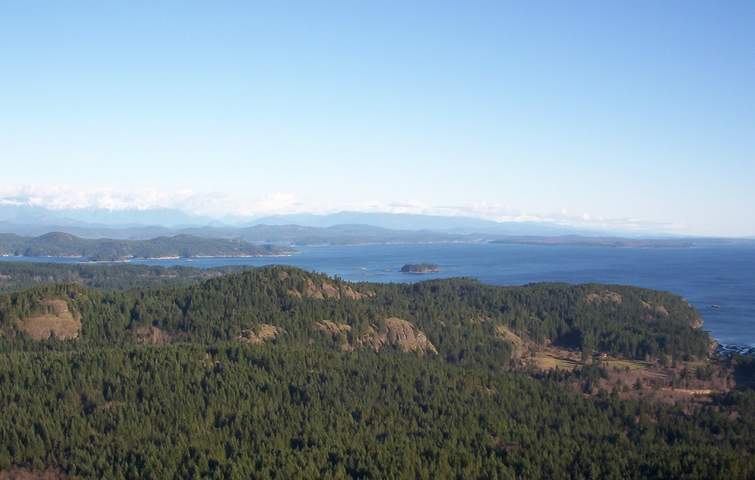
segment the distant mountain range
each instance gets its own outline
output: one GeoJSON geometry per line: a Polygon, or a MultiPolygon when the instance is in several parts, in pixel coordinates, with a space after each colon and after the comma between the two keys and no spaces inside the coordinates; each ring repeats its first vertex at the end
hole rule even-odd
{"type": "Polygon", "coordinates": [[[6,223],[31,226],[36,225],[119,227],[141,225],[157,225],[173,228],[186,226],[207,225],[216,224],[220,222],[209,217],[189,214],[176,209],[116,209],[112,210],[99,208],[51,209],[39,206],[22,204],[0,204],[0,223],[6,223]]]}
{"type": "Polygon", "coordinates": [[[36,257],[74,257],[92,261],[114,261],[134,258],[191,257],[236,257],[278,255],[293,253],[292,249],[284,246],[256,245],[237,239],[210,239],[187,235],[180,235],[143,240],[85,239],[61,232],[53,232],[37,237],[24,237],[13,234],[0,234],[0,255],[36,257]]]}
{"type": "Polygon", "coordinates": [[[28,236],[39,236],[51,232],[63,232],[83,238],[98,239],[144,240],[162,236],[187,235],[205,238],[240,239],[248,242],[305,245],[385,243],[417,243],[467,241],[484,240],[485,236],[465,235],[426,231],[392,230],[366,225],[337,225],[325,228],[294,225],[256,225],[245,227],[210,226],[175,228],[170,228],[159,226],[142,226],[138,225],[127,227],[44,225],[20,225],[9,223],[0,223],[0,233],[13,234],[28,236]]]}
{"type": "Polygon", "coordinates": [[[139,227],[161,228],[173,231],[189,228],[205,227],[236,228],[260,225],[282,226],[293,225],[324,228],[343,225],[366,225],[392,230],[428,231],[462,234],[535,235],[589,234],[598,232],[545,222],[498,222],[472,217],[363,212],[342,212],[330,214],[301,214],[281,215],[251,218],[228,218],[220,219],[190,214],[174,209],[130,209],[118,210],[96,209],[50,209],[39,206],[0,204],[0,225],[5,225],[5,232],[10,226],[30,230],[42,226],[49,227],[53,226],[93,230],[102,229],[116,229],[139,227]]]}
{"type": "Polygon", "coordinates": [[[568,236],[538,237],[536,236],[512,236],[494,240],[490,243],[503,244],[555,245],[588,246],[618,247],[637,248],[689,248],[694,246],[702,240],[700,239],[684,238],[663,238],[649,239],[633,238],[611,237],[594,237],[570,235],[568,236]]]}
{"type": "Polygon", "coordinates": [[[380,213],[366,212],[340,212],[326,215],[308,214],[302,214],[271,216],[255,219],[250,225],[295,225],[325,228],[340,225],[367,225],[394,230],[428,231],[459,234],[518,235],[556,235],[597,233],[590,230],[544,222],[499,222],[472,217],[413,214],[380,213]]]}
{"type": "Polygon", "coordinates": [[[542,236],[588,234],[592,232],[549,223],[525,222],[497,222],[473,217],[383,213],[343,212],[328,214],[303,214],[281,215],[253,218],[227,218],[222,221],[208,217],[188,214],[175,209],[120,210],[92,209],[50,209],[39,206],[0,204],[0,233],[11,233],[28,236],[36,236],[55,231],[67,233],[84,238],[105,238],[139,240],[183,234],[214,238],[238,238],[253,242],[264,242],[308,244],[399,243],[466,241],[496,238],[503,235],[535,235],[542,236]]]}
{"type": "Polygon", "coordinates": [[[474,235],[465,235],[431,231],[427,230],[394,230],[368,225],[346,224],[326,227],[316,227],[296,225],[256,225],[239,229],[199,228],[185,229],[183,232],[199,236],[218,236],[232,238],[240,238],[249,242],[264,243],[281,243],[297,245],[337,245],[383,243],[424,243],[484,241],[486,236],[474,235]]]}
{"type": "MultiPolygon", "coordinates": [[[[168,209],[111,211],[105,210],[53,210],[32,206],[0,205],[0,232],[35,238],[55,231],[77,237],[80,243],[86,239],[142,241],[165,238],[192,239],[181,244],[201,246],[201,253],[186,250],[195,255],[226,256],[223,252],[234,253],[240,242],[252,244],[299,245],[325,245],[411,243],[485,242],[545,245],[582,245],[616,247],[668,247],[683,248],[707,245],[755,245],[754,239],[727,239],[656,236],[651,238],[585,230],[549,223],[525,222],[500,222],[468,217],[382,213],[343,212],[325,215],[305,214],[270,216],[227,224],[205,217],[194,216],[168,209]],[[230,241],[238,243],[200,243],[200,239],[230,241]]],[[[118,244],[116,251],[128,255],[141,256],[132,244],[118,244]]],[[[175,245],[156,256],[182,256],[175,245]]],[[[82,248],[73,248],[78,253],[82,248]]]]}

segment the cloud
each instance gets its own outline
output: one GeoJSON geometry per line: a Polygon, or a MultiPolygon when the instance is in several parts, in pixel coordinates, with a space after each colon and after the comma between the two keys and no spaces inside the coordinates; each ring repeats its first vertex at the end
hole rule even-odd
{"type": "Polygon", "coordinates": [[[685,225],[668,221],[652,221],[635,218],[617,217],[613,218],[598,216],[585,212],[578,214],[570,214],[567,209],[562,209],[556,213],[548,214],[534,213],[516,209],[507,204],[483,202],[459,205],[449,205],[435,206],[414,202],[393,203],[383,204],[375,202],[369,204],[369,208],[356,208],[357,211],[369,211],[434,215],[475,217],[500,222],[519,222],[542,223],[564,226],[580,227],[586,229],[643,233],[681,232],[685,229],[685,225]]]}
{"type": "Polygon", "coordinates": [[[240,210],[240,215],[252,216],[262,214],[287,213],[295,213],[305,206],[297,200],[297,196],[292,193],[279,192],[257,198],[244,205],[240,210]]]}
{"type": "Polygon", "coordinates": [[[121,190],[112,188],[80,189],[57,185],[47,186],[0,187],[0,202],[7,205],[23,205],[47,208],[53,210],[76,209],[90,209],[123,210],[129,209],[142,210],[180,206],[193,195],[190,191],[180,191],[167,193],[152,189],[121,190]]]}
{"type": "Polygon", "coordinates": [[[61,185],[35,185],[15,187],[0,187],[0,205],[25,205],[57,210],[79,209],[128,210],[173,209],[191,214],[221,219],[244,218],[278,214],[311,213],[327,214],[341,211],[374,212],[474,217],[501,222],[531,222],[573,226],[588,229],[633,232],[680,232],[685,226],[668,222],[656,222],[633,218],[609,218],[593,215],[588,212],[573,214],[563,207],[556,213],[548,214],[534,213],[514,208],[507,204],[491,202],[481,202],[457,205],[433,205],[413,200],[386,203],[374,201],[328,204],[305,201],[292,192],[278,192],[256,195],[252,193],[245,195],[216,192],[199,192],[189,189],[170,191],[147,188],[124,189],[108,187],[84,189],[61,185]]]}
{"type": "Polygon", "coordinates": [[[243,196],[214,192],[198,192],[188,189],[169,191],[145,188],[131,189],[104,188],[84,189],[58,185],[45,186],[35,185],[18,187],[0,187],[0,205],[7,205],[41,207],[53,210],[88,209],[98,209],[114,211],[129,210],[174,209],[188,213],[205,216],[250,216],[266,214],[292,213],[302,206],[295,194],[283,192],[257,196],[243,196]]]}

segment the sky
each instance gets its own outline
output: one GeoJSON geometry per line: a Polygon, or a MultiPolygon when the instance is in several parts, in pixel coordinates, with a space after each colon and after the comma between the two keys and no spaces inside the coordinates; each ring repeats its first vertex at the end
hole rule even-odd
{"type": "Polygon", "coordinates": [[[0,202],[27,202],[50,207],[173,208],[217,216],[351,210],[460,214],[502,220],[536,220],[686,234],[755,236],[755,1],[516,2],[489,1],[165,2],[39,1],[0,1],[0,202]]]}

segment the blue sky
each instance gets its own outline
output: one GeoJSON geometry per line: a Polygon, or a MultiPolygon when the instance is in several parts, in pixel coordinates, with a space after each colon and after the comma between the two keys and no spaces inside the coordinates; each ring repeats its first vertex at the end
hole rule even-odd
{"type": "Polygon", "coordinates": [[[570,2],[361,2],[61,2],[9,1],[0,4],[0,198],[26,198],[48,206],[177,207],[209,214],[258,214],[349,209],[468,214],[500,219],[531,219],[654,231],[724,235],[755,235],[755,3],[698,1],[570,2]]]}

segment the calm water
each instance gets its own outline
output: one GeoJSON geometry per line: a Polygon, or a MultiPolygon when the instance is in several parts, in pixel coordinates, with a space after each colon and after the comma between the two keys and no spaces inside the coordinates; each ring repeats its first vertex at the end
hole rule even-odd
{"type": "MultiPolygon", "coordinates": [[[[428,245],[385,245],[306,247],[299,248],[300,252],[290,257],[269,258],[140,260],[133,263],[203,267],[226,265],[247,265],[286,264],[341,277],[349,281],[405,282],[459,276],[475,277],[487,284],[512,285],[543,281],[560,281],[574,283],[593,282],[627,284],[674,292],[688,299],[703,315],[706,329],[720,342],[755,346],[755,248],[638,249],[624,248],[467,244],[432,244],[428,245]],[[440,273],[421,275],[402,274],[397,272],[404,263],[434,262],[442,268],[440,273]],[[715,303],[720,309],[711,308],[715,303]]],[[[65,259],[57,261],[71,262],[76,260],[65,259]]]]}

